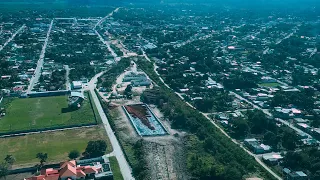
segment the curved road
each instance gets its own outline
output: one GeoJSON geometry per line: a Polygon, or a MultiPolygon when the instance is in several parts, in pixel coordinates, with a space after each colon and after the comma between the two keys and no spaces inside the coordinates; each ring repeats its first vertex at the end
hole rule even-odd
{"type": "Polygon", "coordinates": [[[105,72],[101,72],[91,79],[91,80],[88,84],[94,102],[96,106],[103,123],[108,136],[112,145],[114,154],[118,161],[120,168],[120,170],[125,180],[134,180],[134,178],[132,175],[132,170],[127,161],[122,150],[118,141],[113,131],[105,114],[98,98],[94,90],[95,90],[98,77],[99,77],[105,72]]]}

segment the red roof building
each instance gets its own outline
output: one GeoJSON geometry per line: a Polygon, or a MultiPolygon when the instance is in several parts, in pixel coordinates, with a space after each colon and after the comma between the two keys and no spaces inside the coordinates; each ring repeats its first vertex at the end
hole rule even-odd
{"type": "Polygon", "coordinates": [[[77,166],[75,160],[71,160],[73,161],[68,161],[60,163],[60,167],[57,171],[57,169],[50,168],[41,170],[40,175],[31,177],[30,178],[26,178],[23,180],[69,180],[84,179],[88,176],[94,175],[103,171],[102,170],[101,168],[97,168],[93,166],[77,166]]]}

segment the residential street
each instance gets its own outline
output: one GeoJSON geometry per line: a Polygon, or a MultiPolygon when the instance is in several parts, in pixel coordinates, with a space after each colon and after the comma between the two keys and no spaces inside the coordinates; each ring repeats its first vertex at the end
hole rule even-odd
{"type": "Polygon", "coordinates": [[[46,49],[50,35],[53,24],[53,21],[55,20],[52,20],[48,31],[47,34],[44,45],[43,46],[40,56],[39,61],[38,59],[37,67],[35,71],[34,76],[31,78],[27,93],[31,93],[30,92],[33,88],[36,82],[37,83],[40,77],[41,73],[41,72],[44,62],[43,62],[44,60],[46,49]]]}
{"type": "Polygon", "coordinates": [[[120,56],[119,58],[118,56],[111,47],[110,44],[111,43],[107,41],[103,39],[103,38],[97,31],[96,29],[95,32],[98,36],[101,41],[106,45],[109,51],[114,58],[115,63],[116,62],[121,60],[120,56]]]}
{"type": "MultiPolygon", "coordinates": [[[[258,109],[264,112],[266,115],[271,116],[273,115],[269,112],[269,110],[267,109],[263,109],[258,106],[254,104],[248,100],[244,98],[238,94],[237,94],[234,92],[230,92],[231,94],[237,96],[235,97],[246,102],[250,104],[256,109],[258,109]]],[[[313,137],[312,136],[295,127],[295,126],[291,124],[287,121],[283,120],[279,118],[276,118],[276,120],[286,125],[298,133],[304,133],[308,135],[309,137],[313,137]]]]}
{"type": "Polygon", "coordinates": [[[108,18],[112,16],[114,12],[118,12],[118,11],[120,8],[119,7],[117,8],[113,11],[103,18],[96,24],[94,28],[96,35],[98,35],[99,39],[106,45],[109,51],[114,58],[115,63],[116,62],[121,60],[121,57],[118,57],[118,56],[111,47],[110,44],[110,42],[103,39],[103,38],[98,32],[96,29],[96,27],[102,25],[100,24],[108,18]]]}
{"type": "Polygon", "coordinates": [[[66,90],[71,90],[71,86],[69,77],[70,71],[70,69],[68,65],[64,65],[64,69],[66,70],[66,90]]]}
{"type": "Polygon", "coordinates": [[[18,33],[19,33],[26,27],[25,24],[21,26],[12,36],[12,37],[7,40],[4,44],[5,45],[0,46],[0,52],[13,40],[18,33]]]}
{"type": "Polygon", "coordinates": [[[110,13],[108,15],[101,19],[100,20],[95,26],[95,30],[97,26],[101,25],[102,22],[105,21],[105,20],[113,15],[113,13],[118,12],[118,10],[121,8],[119,7],[117,8],[110,13]]]}

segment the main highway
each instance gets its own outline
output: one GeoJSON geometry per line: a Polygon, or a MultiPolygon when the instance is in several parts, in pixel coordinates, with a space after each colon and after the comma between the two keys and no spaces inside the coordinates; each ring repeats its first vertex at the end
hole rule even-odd
{"type": "MultiPolygon", "coordinates": [[[[105,114],[97,95],[95,92],[97,82],[99,77],[105,73],[106,72],[100,72],[100,73],[96,75],[92,78],[88,84],[88,87],[92,95],[93,100],[96,106],[103,123],[105,129],[112,145],[114,154],[119,164],[120,168],[120,170],[124,179],[125,180],[132,180],[136,179],[132,176],[132,170],[124,155],[123,151],[112,129],[110,125],[107,117],[105,114]]],[[[119,8],[117,8],[105,17],[100,20],[95,26],[94,28],[95,32],[103,43],[107,46],[109,51],[111,52],[113,57],[115,61],[118,61],[122,59],[116,55],[110,46],[110,44],[104,40],[102,36],[97,32],[96,27],[101,25],[101,23],[107,19],[107,18],[112,16],[114,12],[118,12],[119,8]]]]}
{"type": "Polygon", "coordinates": [[[96,106],[103,123],[105,129],[112,145],[114,154],[119,164],[121,173],[122,173],[124,179],[127,180],[134,180],[134,178],[132,175],[132,170],[125,157],[121,147],[109,123],[108,119],[105,114],[97,95],[95,92],[97,80],[104,72],[101,72],[91,79],[91,80],[88,84],[89,89],[92,95],[93,100],[96,106]]]}

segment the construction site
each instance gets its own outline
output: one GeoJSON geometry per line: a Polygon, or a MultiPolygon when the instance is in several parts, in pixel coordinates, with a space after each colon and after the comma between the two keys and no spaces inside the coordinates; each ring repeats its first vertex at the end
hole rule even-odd
{"type": "MultiPolygon", "coordinates": [[[[114,130],[122,146],[131,165],[135,163],[134,146],[138,141],[142,142],[142,157],[146,163],[147,175],[148,179],[160,179],[164,180],[181,179],[190,179],[187,169],[183,140],[186,133],[171,129],[169,121],[164,117],[162,113],[155,105],[141,103],[140,96],[145,90],[154,88],[153,84],[146,86],[136,86],[132,89],[133,97],[129,99],[124,97],[122,98],[109,98],[111,95],[104,96],[103,99],[108,102],[108,109],[110,117],[112,120],[114,130]]],[[[134,63],[130,68],[130,69],[119,75],[113,87],[113,93],[121,94],[128,84],[128,75],[132,75],[134,73],[141,77],[143,72],[138,70],[134,63]]]]}
{"type": "Polygon", "coordinates": [[[132,105],[128,105],[122,106],[128,118],[131,122],[137,132],[140,136],[150,136],[163,135],[167,134],[167,133],[160,121],[157,118],[149,108],[148,105],[144,104],[134,104],[132,105]]]}

